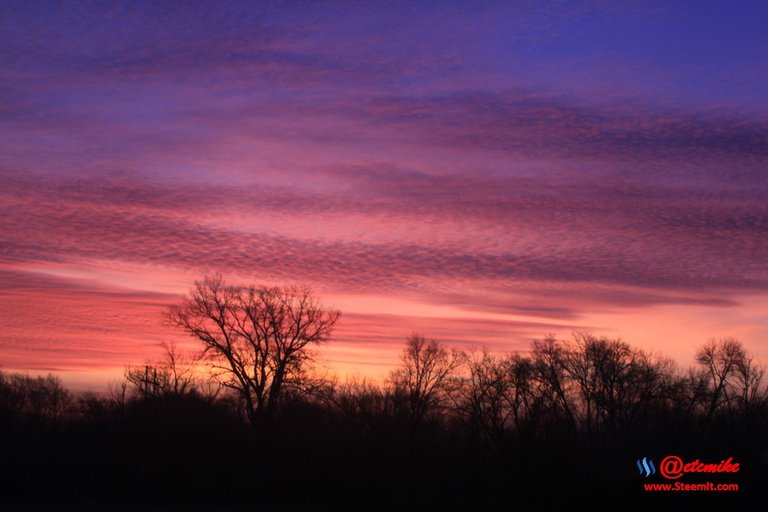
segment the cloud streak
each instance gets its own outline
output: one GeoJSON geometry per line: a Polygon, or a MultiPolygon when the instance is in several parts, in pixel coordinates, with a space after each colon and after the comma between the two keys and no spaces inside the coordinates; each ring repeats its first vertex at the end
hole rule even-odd
{"type": "Polygon", "coordinates": [[[629,201],[610,190],[584,190],[583,195],[550,193],[542,184],[543,196],[531,199],[528,193],[515,194],[514,187],[505,182],[468,184],[459,195],[457,179],[442,180],[411,174],[391,177],[405,186],[406,194],[398,195],[384,186],[361,185],[362,190],[377,189],[372,205],[363,198],[358,202],[276,188],[241,190],[166,187],[141,187],[140,183],[76,181],[72,184],[12,183],[8,199],[35,195],[10,207],[3,218],[3,230],[8,233],[1,253],[9,260],[39,259],[43,261],[99,258],[244,272],[255,267],[276,276],[322,281],[319,276],[332,276],[348,285],[390,290],[399,279],[508,279],[520,281],[589,282],[676,290],[761,289],[768,279],[761,263],[768,254],[768,210],[739,201],[682,198],[676,201],[640,191],[629,201]],[[319,217],[331,222],[336,217],[347,217],[364,227],[373,224],[394,230],[406,223],[424,223],[435,235],[420,241],[356,241],[313,237],[313,224],[305,219],[319,217]],[[210,216],[239,219],[279,217],[305,226],[302,236],[285,236],[266,227],[253,233],[206,220],[210,216]],[[513,236],[494,247],[486,237],[519,225],[520,242],[513,236]],[[461,222],[492,226],[473,237],[451,231],[461,222]],[[488,206],[491,188],[496,189],[500,204],[488,206]],[[738,276],[731,272],[734,263],[744,270],[738,276]]]}

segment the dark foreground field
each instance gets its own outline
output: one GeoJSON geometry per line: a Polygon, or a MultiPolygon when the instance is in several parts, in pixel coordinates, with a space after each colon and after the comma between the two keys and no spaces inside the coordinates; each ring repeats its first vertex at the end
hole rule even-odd
{"type": "Polygon", "coordinates": [[[745,380],[736,360],[723,379],[718,360],[683,372],[667,361],[645,359],[643,353],[618,342],[588,338],[585,343],[538,343],[530,355],[490,356],[486,354],[453,354],[462,362],[428,399],[395,374],[389,383],[379,386],[362,382],[317,384],[311,393],[287,392],[279,408],[249,423],[236,397],[223,392],[208,395],[195,385],[176,392],[153,374],[152,386],[127,384],[124,396],[71,395],[56,381],[3,373],[0,378],[0,429],[2,468],[0,507],[5,510],[407,510],[415,509],[484,510],[553,504],[631,504],[642,502],[669,505],[694,502],[738,502],[746,498],[764,496],[768,473],[768,406],[762,381],[745,380]],[[687,461],[716,462],[729,458],[740,464],[737,472],[682,475],[681,482],[739,483],[739,492],[644,492],[642,484],[673,482],[660,474],[662,459],[673,454],[687,461]],[[655,473],[639,474],[638,459],[653,461],[655,473]]]}

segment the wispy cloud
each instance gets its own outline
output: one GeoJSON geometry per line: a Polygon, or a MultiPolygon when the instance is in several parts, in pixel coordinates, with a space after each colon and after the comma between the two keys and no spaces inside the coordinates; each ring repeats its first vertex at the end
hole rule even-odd
{"type": "Polygon", "coordinates": [[[4,217],[2,225],[7,234],[3,252],[6,259],[75,260],[79,258],[103,258],[199,269],[216,269],[246,272],[254,267],[275,277],[340,282],[347,288],[391,291],[420,279],[532,281],[621,285],[667,290],[697,291],[762,289],[768,277],[760,263],[768,253],[765,236],[768,216],[763,208],[732,201],[683,196],[674,202],[672,192],[638,191],[629,199],[607,188],[561,193],[549,190],[549,183],[538,184],[529,180],[522,195],[506,180],[472,182],[465,178],[437,178],[393,171],[388,179],[403,185],[404,194],[390,189],[374,172],[374,186],[364,181],[360,188],[360,199],[347,202],[335,194],[303,193],[272,187],[243,189],[159,186],[144,186],[123,176],[114,182],[88,180],[49,184],[10,179],[9,201],[17,201],[4,217]],[[424,224],[433,235],[417,241],[392,236],[362,241],[315,236],[315,220],[329,222],[338,217],[352,218],[356,224],[396,231],[408,223],[424,224]],[[268,224],[251,233],[244,218],[286,217],[303,226],[301,235],[287,236],[270,229],[268,224]],[[207,220],[211,216],[238,219],[233,227],[207,220]],[[473,234],[455,230],[463,223],[478,230],[473,234]],[[488,236],[502,236],[501,244],[488,244],[488,236]],[[733,274],[734,263],[743,271],[733,274]]]}

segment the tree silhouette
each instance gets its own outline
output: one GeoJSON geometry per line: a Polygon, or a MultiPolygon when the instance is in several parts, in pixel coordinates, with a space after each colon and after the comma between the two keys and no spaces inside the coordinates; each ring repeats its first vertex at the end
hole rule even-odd
{"type": "Polygon", "coordinates": [[[214,399],[219,391],[214,382],[196,377],[194,370],[197,362],[195,358],[184,357],[177,347],[176,342],[162,342],[161,346],[165,353],[165,359],[158,361],[151,361],[139,366],[127,366],[124,376],[126,382],[132,392],[141,398],[179,396],[194,394],[214,399]]]}
{"type": "Polygon", "coordinates": [[[722,408],[731,411],[735,406],[746,410],[765,400],[765,390],[761,390],[764,373],[764,369],[755,363],[752,358],[746,352],[742,344],[734,338],[724,338],[719,340],[712,339],[697,352],[696,361],[701,367],[703,372],[702,379],[706,386],[706,393],[709,398],[705,416],[707,421],[711,421],[716,412],[722,408]]]}
{"type": "Polygon", "coordinates": [[[301,386],[306,377],[311,355],[308,346],[326,341],[340,315],[340,311],[321,306],[307,288],[296,287],[236,286],[227,285],[219,275],[196,283],[180,305],[171,308],[167,317],[171,324],[183,329],[203,343],[205,356],[222,379],[222,384],[235,391],[241,400],[246,415],[252,425],[257,425],[261,419],[275,410],[285,389],[301,386]]]}
{"type": "Polygon", "coordinates": [[[55,421],[60,421],[64,416],[72,400],[71,394],[62,384],[58,377],[51,375],[44,377],[34,377],[18,374],[6,374],[0,370],[0,415],[18,416],[23,415],[44,418],[55,421]]]}
{"type": "Polygon", "coordinates": [[[414,333],[408,339],[401,358],[402,363],[400,368],[392,372],[391,379],[397,397],[402,397],[402,401],[409,416],[417,422],[444,404],[450,388],[450,380],[454,371],[460,365],[456,354],[451,354],[435,340],[427,340],[424,336],[414,333]]]}
{"type": "Polygon", "coordinates": [[[577,428],[577,416],[571,396],[573,383],[569,377],[567,369],[568,349],[562,342],[551,335],[543,339],[534,341],[533,346],[532,358],[534,371],[533,376],[540,401],[553,417],[562,415],[568,427],[574,432],[577,428]]]}
{"type": "Polygon", "coordinates": [[[522,405],[522,399],[513,376],[515,361],[512,356],[504,357],[493,356],[484,350],[480,353],[472,351],[461,352],[461,363],[467,371],[467,375],[463,382],[463,395],[459,400],[459,410],[465,414],[470,425],[496,446],[501,446],[512,420],[519,417],[519,412],[522,405]]]}
{"type": "Polygon", "coordinates": [[[579,411],[582,423],[587,433],[616,431],[635,422],[642,409],[664,399],[668,394],[669,376],[674,370],[667,360],[656,361],[648,354],[618,339],[614,340],[585,333],[574,333],[572,342],[565,345],[567,353],[564,363],[567,373],[575,385],[577,407],[571,408],[579,411]]]}

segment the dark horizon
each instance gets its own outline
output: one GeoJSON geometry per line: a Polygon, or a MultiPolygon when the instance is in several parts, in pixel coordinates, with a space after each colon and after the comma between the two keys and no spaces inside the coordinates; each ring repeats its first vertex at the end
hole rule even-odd
{"type": "Polygon", "coordinates": [[[188,364],[177,354],[151,366],[130,368],[108,399],[89,393],[71,396],[56,379],[33,378],[0,372],[0,436],[8,442],[0,487],[0,506],[10,510],[123,509],[140,506],[160,510],[407,510],[486,508],[520,502],[539,507],[619,502],[629,499],[641,504],[743,503],[763,497],[767,467],[768,387],[764,372],[736,340],[720,340],[698,348],[695,373],[677,368],[661,355],[652,355],[620,341],[583,334],[566,341],[551,338],[535,343],[530,355],[512,354],[497,356],[479,352],[452,353],[438,343],[415,334],[403,346],[401,363],[384,385],[362,381],[320,383],[310,376],[295,374],[278,401],[248,412],[239,390],[208,386],[210,377],[187,373],[188,364]]]}

